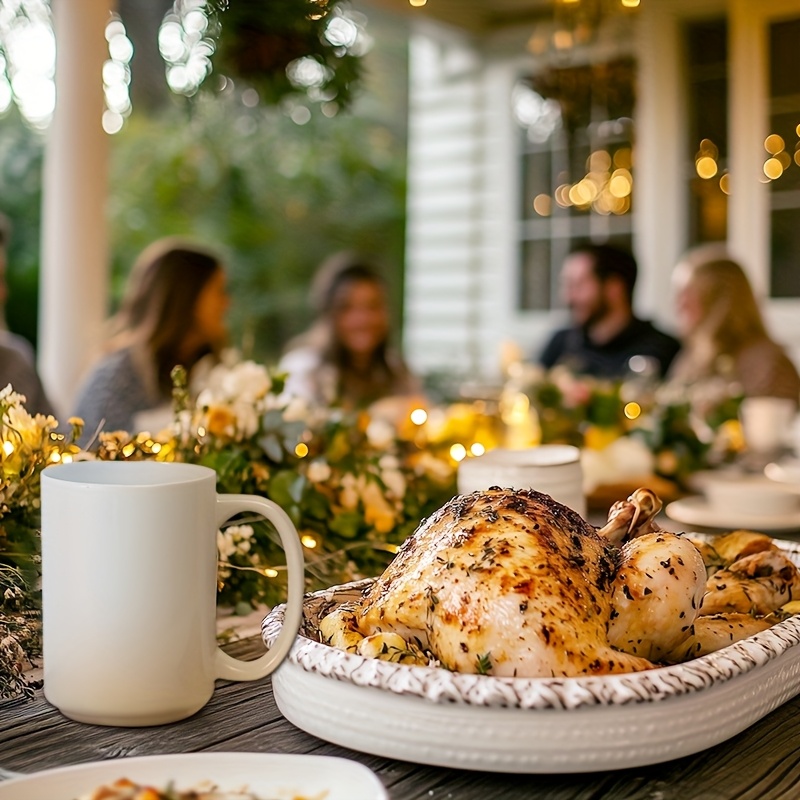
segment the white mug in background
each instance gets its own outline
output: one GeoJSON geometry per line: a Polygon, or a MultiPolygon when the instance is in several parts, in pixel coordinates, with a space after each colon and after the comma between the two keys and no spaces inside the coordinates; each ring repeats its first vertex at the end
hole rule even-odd
{"type": "Polygon", "coordinates": [[[570,445],[548,444],[526,449],[516,450],[498,448],[479,456],[466,459],[459,463],[457,480],[459,493],[464,494],[476,491],[483,491],[493,486],[504,488],[523,489],[530,488],[549,495],[559,502],[586,516],[586,500],[583,490],[583,476],[579,448],[570,445]]]}
{"type": "Polygon", "coordinates": [[[790,445],[792,425],[798,405],[791,399],[771,397],[746,397],[741,404],[739,414],[745,443],[748,449],[756,453],[769,453],[790,445]]]}
{"type": "Polygon", "coordinates": [[[282,509],[267,499],[249,495],[216,495],[216,472],[206,467],[179,463],[86,461],[50,467],[42,472],[42,569],[44,696],[66,716],[82,722],[106,725],[135,726],[163,724],[188,717],[204,706],[213,694],[215,679],[253,680],[271,673],[289,652],[300,624],[304,586],[302,549],[295,527],[282,509]],[[274,524],[286,554],[288,574],[287,623],[275,645],[257,661],[245,662],[230,657],[216,646],[216,533],[220,524],[241,511],[259,514],[274,524]]]}

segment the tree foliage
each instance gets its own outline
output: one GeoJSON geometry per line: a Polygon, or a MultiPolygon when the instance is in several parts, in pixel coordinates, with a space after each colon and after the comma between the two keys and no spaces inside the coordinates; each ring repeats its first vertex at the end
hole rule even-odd
{"type": "Polygon", "coordinates": [[[280,111],[247,108],[234,90],[229,96],[195,97],[188,117],[176,110],[157,121],[134,119],[114,143],[111,216],[114,251],[115,294],[119,295],[123,278],[138,251],[156,237],[173,234],[188,235],[225,249],[233,302],[230,315],[235,340],[260,359],[275,359],[285,341],[308,324],[306,296],[310,275],[321,260],[335,250],[352,248],[376,254],[387,266],[398,297],[403,254],[404,172],[403,145],[386,125],[350,115],[328,119],[317,112],[301,127],[280,111]]]}
{"type": "MultiPolygon", "coordinates": [[[[233,343],[243,345],[246,353],[267,361],[275,359],[284,343],[308,323],[307,289],[310,276],[319,262],[336,249],[353,248],[374,254],[384,263],[398,313],[401,301],[404,225],[405,123],[405,30],[395,22],[370,13],[369,25],[378,45],[363,60],[363,78],[359,94],[349,111],[328,119],[319,106],[300,97],[286,99],[278,106],[265,106],[251,88],[230,80],[219,83],[226,88],[186,98],[167,95],[166,104],[136,106],[122,131],[113,138],[108,214],[111,229],[113,306],[122,292],[125,277],[139,251],[158,236],[189,234],[223,250],[227,258],[233,300],[230,315],[233,343]]],[[[15,225],[8,267],[12,298],[7,309],[10,327],[35,340],[40,234],[43,137],[29,130],[13,106],[0,121],[0,207],[15,225]]]]}

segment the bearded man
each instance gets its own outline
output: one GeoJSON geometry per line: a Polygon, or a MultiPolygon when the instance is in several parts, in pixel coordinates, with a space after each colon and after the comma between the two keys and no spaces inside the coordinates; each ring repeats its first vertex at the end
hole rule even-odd
{"type": "Polygon", "coordinates": [[[546,368],[564,364],[575,373],[610,379],[621,378],[633,372],[647,371],[662,378],[680,348],[678,340],[655,327],[651,322],[637,318],[633,311],[633,292],[637,275],[636,261],[629,252],[611,245],[584,244],[572,249],[562,265],[561,286],[565,303],[570,311],[572,326],[555,333],[542,352],[539,361],[546,368]]]}

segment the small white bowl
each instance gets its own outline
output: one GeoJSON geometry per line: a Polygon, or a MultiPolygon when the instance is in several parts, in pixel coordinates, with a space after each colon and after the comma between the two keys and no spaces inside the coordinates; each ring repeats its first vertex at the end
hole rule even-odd
{"type": "Polygon", "coordinates": [[[788,514],[797,509],[800,502],[800,497],[786,485],[777,482],[763,475],[744,475],[720,473],[706,478],[703,489],[710,505],[714,510],[752,516],[756,515],[765,516],[788,514]]]}

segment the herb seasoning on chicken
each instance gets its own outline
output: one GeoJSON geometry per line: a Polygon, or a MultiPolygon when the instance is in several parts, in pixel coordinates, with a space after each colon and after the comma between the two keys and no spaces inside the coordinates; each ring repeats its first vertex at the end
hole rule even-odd
{"type": "MultiPolygon", "coordinates": [[[[651,534],[648,523],[661,504],[642,515],[647,502],[622,504],[611,524],[598,532],[571,509],[536,491],[494,489],[456,497],[418,527],[380,578],[370,588],[360,602],[340,607],[322,621],[320,630],[327,643],[362,654],[382,652],[392,660],[408,663],[428,663],[424,653],[430,653],[445,668],[459,672],[524,677],[596,675],[644,670],[654,666],[650,660],[688,637],[705,587],[705,566],[693,544],[665,531],[651,534]],[[641,533],[636,548],[617,550],[616,544],[641,533]]],[[[652,494],[642,490],[642,501],[650,500],[652,494]]]]}

